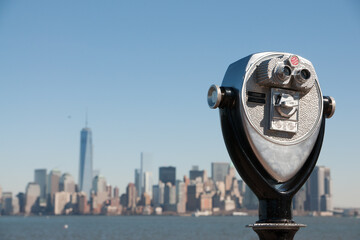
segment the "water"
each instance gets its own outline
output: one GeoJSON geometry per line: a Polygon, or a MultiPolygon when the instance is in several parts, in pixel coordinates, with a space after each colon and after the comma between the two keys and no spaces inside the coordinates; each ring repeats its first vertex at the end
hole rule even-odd
{"type": "MultiPolygon", "coordinates": [[[[24,239],[29,240],[61,240],[65,239],[86,240],[141,239],[158,239],[193,240],[204,239],[208,240],[215,239],[234,239],[257,240],[257,235],[250,229],[243,226],[256,221],[256,217],[197,217],[157,216],[116,216],[112,217],[100,216],[72,216],[30,217],[6,217],[2,216],[0,219],[0,240],[20,240],[24,239]]],[[[360,219],[350,218],[320,217],[300,217],[295,219],[297,223],[303,223],[309,225],[299,230],[295,237],[296,240],[307,240],[312,239],[321,240],[360,239],[360,219]]]]}

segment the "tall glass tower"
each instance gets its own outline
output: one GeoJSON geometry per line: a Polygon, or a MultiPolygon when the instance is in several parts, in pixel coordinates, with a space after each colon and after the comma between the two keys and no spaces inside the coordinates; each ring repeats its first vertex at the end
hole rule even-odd
{"type": "Polygon", "coordinates": [[[79,189],[87,194],[87,198],[89,199],[91,193],[93,173],[93,156],[92,133],[90,128],[85,127],[81,130],[80,149],[80,155],[79,176],[79,189]]]}

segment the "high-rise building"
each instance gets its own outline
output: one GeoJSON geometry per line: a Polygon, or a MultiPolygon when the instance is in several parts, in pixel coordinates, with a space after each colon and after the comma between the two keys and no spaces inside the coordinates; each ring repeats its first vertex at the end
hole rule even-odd
{"type": "Polygon", "coordinates": [[[174,186],[169,182],[167,182],[165,186],[164,197],[164,210],[167,211],[176,211],[176,186],[174,186]]]}
{"type": "Polygon", "coordinates": [[[92,189],[95,193],[96,194],[100,193],[101,192],[107,192],[107,188],[106,181],[105,177],[101,175],[97,175],[99,176],[95,176],[93,180],[92,189]]]}
{"type": "Polygon", "coordinates": [[[97,175],[99,176],[95,176],[93,180],[93,190],[92,192],[96,195],[92,195],[91,202],[92,200],[92,209],[93,213],[98,213],[100,212],[103,205],[110,197],[109,196],[105,177],[101,176],[103,175],[97,175]]]}
{"type": "Polygon", "coordinates": [[[20,210],[19,199],[17,197],[13,197],[15,198],[12,198],[12,214],[15,215],[19,214],[20,210]]]}
{"type": "Polygon", "coordinates": [[[190,211],[194,211],[198,209],[200,209],[200,204],[199,199],[200,195],[203,191],[203,183],[199,182],[197,182],[197,183],[189,185],[188,184],[187,191],[187,210],[190,211]]]}
{"type": "Polygon", "coordinates": [[[23,192],[19,192],[16,197],[18,198],[19,208],[19,212],[21,213],[25,213],[25,194],[23,192]]]}
{"type": "Polygon", "coordinates": [[[93,176],[93,153],[92,134],[91,129],[87,127],[86,127],[81,130],[80,151],[79,177],[79,183],[78,181],[80,191],[86,192],[85,193],[89,196],[91,196],[91,192],[93,176]]]}
{"type": "Polygon", "coordinates": [[[61,176],[59,184],[59,191],[62,191],[70,193],[74,193],[75,191],[75,182],[73,177],[69,173],[65,173],[61,176]]]}
{"type": "Polygon", "coordinates": [[[238,185],[241,196],[244,196],[245,195],[246,185],[244,181],[242,180],[238,180],[238,185]]]}
{"type": "Polygon", "coordinates": [[[140,160],[140,164],[139,181],[138,192],[138,196],[141,196],[144,191],[144,176],[143,159],[143,154],[141,151],[140,160]]]}
{"type": "Polygon", "coordinates": [[[164,203],[164,198],[165,184],[160,181],[158,185],[153,185],[153,203],[155,207],[162,206],[164,203]]]}
{"type": "Polygon", "coordinates": [[[140,175],[140,169],[135,169],[134,176],[134,181],[138,196],[139,197],[140,197],[139,192],[140,194],[140,190],[142,186],[140,177],[141,173],[140,175]]]}
{"type": "Polygon", "coordinates": [[[165,184],[168,182],[170,182],[174,187],[176,183],[176,168],[171,166],[167,167],[160,167],[159,170],[159,180],[165,184]]]}
{"type": "Polygon", "coordinates": [[[40,188],[39,184],[32,182],[30,184],[29,182],[26,188],[25,203],[25,212],[26,214],[35,213],[38,211],[39,207],[39,200],[41,191],[40,188]]]}
{"type": "Polygon", "coordinates": [[[199,210],[202,211],[211,211],[212,209],[212,195],[213,194],[209,193],[202,192],[199,197],[199,210]]]}
{"type": "Polygon", "coordinates": [[[79,194],[78,192],[78,198],[77,203],[78,201],[78,210],[80,214],[87,214],[89,212],[89,208],[88,203],[87,196],[84,192],[80,192],[79,194]]]}
{"type": "Polygon", "coordinates": [[[160,206],[159,195],[159,185],[153,185],[153,191],[152,189],[153,195],[152,201],[154,206],[155,207],[156,207],[160,206]]]}
{"type": "Polygon", "coordinates": [[[112,186],[108,184],[107,186],[106,184],[106,191],[109,198],[112,198],[112,186]]]}
{"type": "Polygon", "coordinates": [[[46,203],[47,183],[47,170],[45,169],[35,169],[34,174],[34,182],[38,184],[40,187],[40,205],[44,205],[45,207],[46,203]]]}
{"type": "Polygon", "coordinates": [[[330,169],[326,167],[322,166],[316,166],[310,176],[306,184],[307,190],[306,210],[313,211],[332,211],[332,186],[330,174],[330,169]]]}
{"type": "Polygon", "coordinates": [[[119,198],[119,189],[116,185],[116,187],[114,187],[113,192],[113,197],[115,198],[119,198]]]}
{"type": "Polygon", "coordinates": [[[143,192],[145,191],[144,186],[144,156],[143,152],[141,152],[140,157],[140,167],[139,169],[135,169],[135,184],[138,196],[139,197],[141,197],[143,192]]]}
{"type": "Polygon", "coordinates": [[[201,182],[206,182],[207,180],[207,174],[205,170],[199,170],[198,166],[193,166],[191,170],[189,172],[189,176],[190,180],[196,181],[194,180],[200,179],[201,182]]]}
{"type": "Polygon", "coordinates": [[[136,206],[137,200],[137,196],[136,187],[134,183],[129,183],[126,190],[127,200],[127,208],[130,209],[134,209],[136,206]]]}
{"type": "Polygon", "coordinates": [[[229,167],[229,169],[228,173],[225,177],[225,191],[229,191],[231,189],[232,185],[233,179],[236,179],[235,175],[235,171],[234,167],[229,167]]]}
{"type": "Polygon", "coordinates": [[[153,179],[152,172],[145,171],[144,174],[144,183],[143,188],[144,192],[148,194],[151,199],[152,197],[152,193],[153,179]]]}
{"type": "Polygon", "coordinates": [[[293,198],[293,210],[297,211],[297,214],[303,213],[305,209],[306,193],[305,186],[303,186],[295,195],[293,198]]]}
{"type": "Polygon", "coordinates": [[[47,203],[48,211],[53,211],[54,203],[54,194],[57,192],[59,192],[59,188],[60,182],[61,173],[59,170],[55,169],[51,170],[48,176],[47,192],[47,203]]]}
{"type": "Polygon", "coordinates": [[[54,214],[57,215],[65,214],[65,209],[66,205],[70,202],[70,199],[71,193],[62,191],[63,192],[56,192],[54,195],[54,214]]]}
{"type": "Polygon", "coordinates": [[[252,210],[258,209],[259,202],[257,197],[251,189],[246,184],[245,196],[244,194],[243,204],[245,208],[252,210]]]}
{"type": "Polygon", "coordinates": [[[212,163],[211,164],[212,178],[214,181],[215,182],[221,181],[225,181],[225,178],[229,171],[230,164],[226,162],[214,162],[212,163]]]}
{"type": "Polygon", "coordinates": [[[185,213],[186,211],[187,188],[186,183],[178,180],[176,182],[176,194],[177,212],[180,213],[185,213]]]}
{"type": "Polygon", "coordinates": [[[2,195],[2,214],[7,215],[11,215],[13,212],[13,202],[12,193],[10,192],[3,192],[2,195]]]}

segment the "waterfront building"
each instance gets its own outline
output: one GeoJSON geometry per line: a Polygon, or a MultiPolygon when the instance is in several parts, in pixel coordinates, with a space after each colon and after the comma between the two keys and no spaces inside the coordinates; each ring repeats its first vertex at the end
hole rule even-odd
{"type": "Polygon", "coordinates": [[[204,182],[204,191],[207,192],[215,191],[216,189],[215,183],[214,182],[211,178],[207,178],[207,181],[204,182]]]}
{"type": "Polygon", "coordinates": [[[141,197],[140,204],[142,206],[150,206],[151,204],[151,199],[150,195],[145,192],[144,192],[141,197]]]}
{"type": "Polygon", "coordinates": [[[64,173],[61,177],[59,183],[59,191],[62,191],[70,193],[74,193],[75,191],[75,182],[73,176],[68,173],[64,173]]]}
{"type": "Polygon", "coordinates": [[[160,181],[158,185],[153,185],[153,205],[156,207],[163,206],[164,202],[164,196],[165,188],[165,184],[160,181]]]}
{"type": "Polygon", "coordinates": [[[300,214],[304,212],[305,210],[306,192],[306,188],[304,185],[295,195],[293,198],[293,210],[295,210],[297,214],[300,214]]]}
{"type": "Polygon", "coordinates": [[[306,210],[313,211],[333,211],[332,202],[332,182],[330,174],[330,169],[326,167],[322,166],[316,166],[310,176],[306,184],[307,190],[306,210]]]}
{"type": "MultiPolygon", "coordinates": [[[[3,192],[2,195],[2,214],[5,215],[11,215],[13,212],[13,203],[12,192],[3,192]]],[[[1,208],[0,210],[1,212],[1,208]]]]}
{"type": "Polygon", "coordinates": [[[91,196],[91,192],[93,176],[93,152],[92,133],[91,129],[87,127],[86,127],[81,130],[80,145],[80,154],[79,175],[79,183],[78,181],[79,189],[80,191],[84,191],[88,196],[91,196]]]}
{"type": "Polygon", "coordinates": [[[107,188],[106,181],[105,177],[101,175],[98,175],[94,177],[92,183],[92,189],[96,195],[97,194],[99,193],[106,192],[107,194],[107,188]]]}
{"type": "Polygon", "coordinates": [[[233,183],[233,179],[236,179],[235,175],[235,171],[234,167],[229,167],[229,169],[228,173],[225,177],[225,191],[230,191],[233,183]]]}
{"type": "Polygon", "coordinates": [[[112,186],[111,185],[107,185],[106,188],[106,190],[108,198],[112,198],[112,186]]]}
{"type": "Polygon", "coordinates": [[[89,208],[88,204],[87,195],[85,192],[81,192],[79,193],[78,194],[78,201],[77,199],[78,205],[78,213],[82,215],[90,213],[89,212],[89,208]]]}
{"type": "Polygon", "coordinates": [[[93,183],[91,200],[92,204],[91,203],[92,209],[91,207],[92,212],[97,214],[101,212],[101,210],[105,202],[110,199],[105,177],[101,175],[94,176],[93,183]]]}
{"type": "Polygon", "coordinates": [[[37,213],[39,210],[39,206],[40,194],[41,192],[39,184],[33,182],[29,182],[26,188],[25,203],[25,214],[37,213]]]}
{"type": "Polygon", "coordinates": [[[19,209],[19,213],[25,213],[25,194],[23,192],[19,192],[16,196],[18,199],[19,209]]]}
{"type": "Polygon", "coordinates": [[[137,198],[137,194],[136,187],[134,183],[129,183],[126,189],[127,201],[127,208],[132,210],[136,208],[137,198]]]}
{"type": "Polygon", "coordinates": [[[219,191],[215,191],[214,195],[212,197],[212,205],[213,209],[220,209],[222,207],[221,192],[219,191]]]}
{"type": "Polygon", "coordinates": [[[66,213],[66,205],[70,203],[71,199],[71,193],[69,192],[62,191],[60,192],[56,192],[54,195],[54,214],[57,215],[61,215],[66,213]]]}
{"type": "Polygon", "coordinates": [[[141,173],[140,175],[140,169],[135,169],[134,176],[134,181],[136,188],[138,196],[139,197],[141,196],[139,195],[141,191],[142,190],[140,190],[142,186],[140,177],[141,173]]]}
{"type": "Polygon", "coordinates": [[[127,204],[128,199],[127,194],[123,193],[125,194],[121,194],[120,199],[120,205],[121,205],[125,208],[123,209],[127,208],[128,202],[127,204]]]}
{"type": "Polygon", "coordinates": [[[239,181],[238,179],[238,184],[240,195],[243,196],[245,195],[246,188],[246,184],[241,178],[239,181]]]}
{"type": "Polygon", "coordinates": [[[188,185],[187,190],[187,210],[190,211],[195,211],[200,208],[199,197],[200,195],[203,191],[203,183],[200,182],[196,182],[198,183],[188,185]]]}
{"type": "Polygon", "coordinates": [[[164,211],[176,211],[176,186],[174,186],[169,182],[168,181],[165,185],[164,198],[164,211]]]}
{"type": "Polygon", "coordinates": [[[258,199],[251,189],[246,185],[245,195],[244,196],[243,203],[244,207],[250,210],[254,210],[258,209],[258,199]]]}
{"type": "Polygon", "coordinates": [[[53,212],[54,202],[54,194],[57,192],[59,192],[59,186],[61,174],[60,170],[54,169],[52,170],[51,170],[48,176],[47,192],[47,203],[48,211],[53,212]]]}
{"type": "Polygon", "coordinates": [[[144,178],[143,192],[147,193],[147,194],[151,199],[153,194],[152,191],[153,181],[153,177],[152,172],[145,171],[144,173],[144,177],[143,180],[144,178]]]}
{"type": "Polygon", "coordinates": [[[153,185],[152,189],[153,195],[152,202],[154,207],[160,206],[159,195],[159,185],[153,185]]]}
{"type": "Polygon", "coordinates": [[[164,202],[165,186],[166,185],[162,182],[160,180],[158,185],[159,189],[158,191],[159,197],[158,196],[159,201],[159,205],[162,206],[163,206],[164,202]]]}
{"type": "Polygon", "coordinates": [[[17,197],[13,197],[15,198],[12,198],[12,214],[15,215],[19,214],[20,212],[19,199],[17,197]]]}
{"type": "Polygon", "coordinates": [[[47,192],[47,170],[45,169],[35,169],[34,172],[34,182],[38,184],[40,187],[40,205],[42,206],[46,206],[47,192]]]}
{"type": "Polygon", "coordinates": [[[212,178],[214,181],[215,182],[221,181],[225,181],[225,178],[228,173],[230,165],[229,163],[225,162],[214,162],[212,163],[211,164],[211,168],[212,178]]]}
{"type": "Polygon", "coordinates": [[[207,180],[207,175],[205,170],[199,170],[198,166],[193,166],[193,167],[189,172],[189,176],[190,180],[197,181],[195,180],[200,179],[199,181],[202,182],[206,182],[207,180]]]}
{"type": "Polygon", "coordinates": [[[224,210],[226,211],[230,211],[235,210],[236,206],[235,201],[231,199],[230,195],[229,197],[228,195],[224,201],[224,210]]]}
{"type": "Polygon", "coordinates": [[[186,183],[178,180],[176,182],[176,201],[177,205],[176,208],[178,213],[185,213],[186,211],[187,188],[186,183]]]}
{"type": "Polygon", "coordinates": [[[159,180],[165,184],[168,182],[169,182],[174,186],[176,183],[176,168],[171,166],[167,167],[160,167],[159,170],[159,180]]]}
{"type": "Polygon", "coordinates": [[[141,151],[140,158],[139,180],[139,183],[137,189],[139,198],[141,196],[144,190],[143,191],[144,185],[144,176],[143,159],[143,154],[141,151]]]}
{"type": "Polygon", "coordinates": [[[212,211],[212,195],[213,194],[209,193],[202,192],[199,197],[199,207],[200,211],[212,211]]]}
{"type": "Polygon", "coordinates": [[[135,184],[138,196],[139,197],[141,197],[143,192],[145,191],[145,181],[144,176],[145,178],[144,160],[144,154],[145,153],[141,152],[140,157],[140,167],[139,169],[135,169],[135,184]]]}
{"type": "Polygon", "coordinates": [[[119,189],[116,185],[113,190],[113,197],[115,198],[119,198],[119,189]]]}
{"type": "Polygon", "coordinates": [[[226,194],[225,186],[225,182],[223,181],[217,181],[215,185],[216,185],[216,191],[219,191],[220,193],[220,199],[222,202],[225,198],[225,192],[226,194]]]}

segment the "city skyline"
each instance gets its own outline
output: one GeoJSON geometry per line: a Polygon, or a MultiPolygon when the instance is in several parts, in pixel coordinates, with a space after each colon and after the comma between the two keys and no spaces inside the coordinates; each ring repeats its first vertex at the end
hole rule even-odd
{"type": "MultiPolygon", "coordinates": [[[[258,199],[245,182],[236,178],[235,173],[235,167],[225,162],[211,163],[212,171],[210,178],[205,170],[201,170],[195,165],[190,169],[188,175],[183,176],[182,180],[176,180],[176,168],[159,166],[159,175],[158,184],[153,184],[152,173],[147,171],[143,172],[144,188],[140,197],[137,193],[137,185],[131,182],[127,184],[126,193],[120,193],[119,188],[108,184],[105,177],[98,173],[92,180],[91,193],[88,197],[85,192],[80,190],[73,177],[68,173],[62,173],[58,170],[50,170],[48,175],[46,169],[34,169],[34,181],[27,184],[25,193],[20,192],[16,195],[7,191],[3,192],[0,185],[0,215],[16,215],[20,214],[31,215],[45,214],[66,215],[100,214],[105,215],[162,215],[163,212],[167,213],[187,215],[192,212],[199,211],[205,214],[227,215],[240,210],[244,215],[258,208],[258,199]],[[44,183],[43,178],[45,172],[46,178],[45,189],[47,194],[45,203],[42,199],[43,195],[41,191],[44,183]]],[[[293,209],[296,215],[332,216],[337,215],[346,216],[350,213],[342,209],[333,207],[332,180],[329,167],[316,166],[308,180],[293,199],[293,209]]],[[[139,173],[134,171],[135,182],[139,180],[139,173]]],[[[140,164],[142,165],[143,159],[141,154],[140,164]]]]}
{"type": "Polygon", "coordinates": [[[360,5],[358,1],[326,2],[303,1],[301,7],[295,2],[277,5],[269,1],[186,2],[148,1],[130,2],[90,2],[82,0],[74,2],[53,2],[40,0],[35,2],[19,1],[0,1],[0,64],[3,68],[0,72],[1,85],[0,92],[1,108],[0,163],[1,167],[0,184],[4,191],[24,192],[27,183],[35,179],[30,169],[57,169],[68,172],[78,181],[79,176],[79,131],[84,125],[84,114],[88,109],[89,125],[93,132],[93,168],[105,176],[110,184],[119,186],[121,193],[125,191],[127,182],[134,179],[134,169],[139,168],[139,156],[140,152],[151,153],[153,178],[157,179],[158,172],[155,166],[177,166],[177,177],[185,175],[194,164],[211,173],[211,162],[231,162],[223,140],[218,112],[207,108],[206,93],[212,83],[220,86],[228,65],[253,53],[267,51],[289,52],[310,60],[314,66],[323,93],[335,97],[337,104],[336,114],[326,125],[324,141],[318,163],[332,169],[334,206],[347,207],[360,207],[360,193],[356,185],[360,180],[357,148],[360,129],[352,125],[359,117],[357,96],[360,83],[357,79],[357,57],[360,53],[360,5]]]}
{"type": "MultiPolygon", "coordinates": [[[[34,181],[27,183],[25,191],[18,191],[17,194],[26,193],[31,186],[33,191],[39,191],[39,199],[40,205],[45,206],[46,195],[50,194],[50,201],[54,202],[52,195],[56,192],[64,191],[66,187],[65,178],[69,177],[73,183],[72,190],[74,193],[76,185],[80,192],[89,192],[88,196],[90,196],[92,191],[97,192],[97,187],[94,187],[95,181],[102,178],[106,185],[106,180],[99,170],[92,169],[93,160],[92,157],[92,132],[89,127],[86,119],[85,127],[81,129],[80,136],[80,144],[79,173],[84,172],[84,164],[88,164],[88,171],[91,169],[90,185],[85,188],[80,188],[83,180],[79,175],[79,180],[75,184],[74,177],[67,171],[63,172],[58,169],[49,169],[49,175],[46,174],[47,168],[34,169],[34,181]],[[91,162],[84,162],[89,159],[91,162]],[[54,180],[53,174],[57,177],[54,180]],[[34,186],[35,183],[40,187],[34,186]],[[50,188],[46,187],[47,184],[50,188]],[[55,186],[53,182],[55,180],[55,186]]],[[[144,152],[141,152],[139,162],[140,168],[135,168],[134,175],[134,181],[130,181],[120,184],[108,184],[117,188],[120,193],[126,193],[130,184],[134,184],[138,198],[147,189],[152,188],[162,181],[165,192],[166,187],[165,183],[169,182],[174,186],[177,184],[175,182],[187,176],[190,180],[194,180],[198,177],[202,177],[205,170],[199,170],[199,165],[193,165],[188,169],[188,173],[176,178],[176,166],[158,166],[158,183],[153,175],[153,172],[144,170],[144,152]],[[120,185],[126,186],[122,191],[117,187],[120,185]],[[146,186],[150,182],[152,186],[146,186]]],[[[317,198],[312,198],[312,202],[309,205],[308,209],[321,209],[322,201],[328,202],[329,200],[321,198],[327,194],[333,198],[332,190],[332,180],[330,177],[330,169],[322,166],[317,165],[314,169],[308,180],[303,187],[307,187],[308,191],[306,197],[312,194],[317,196],[317,198]],[[320,189],[313,190],[314,186],[318,188],[317,184],[313,186],[315,177],[324,186],[320,189]]],[[[225,178],[231,167],[234,171],[233,176],[241,181],[241,177],[237,172],[231,161],[229,162],[210,162],[211,170],[207,173],[211,173],[211,177],[215,182],[225,178]]],[[[1,191],[6,193],[13,193],[13,191],[7,189],[3,191],[3,186],[0,185],[1,191]]],[[[257,197],[250,191],[251,196],[254,200],[251,200],[251,204],[255,199],[257,202],[257,197]]],[[[332,199],[330,202],[331,207],[342,207],[340,206],[333,206],[332,199]]],[[[30,209],[25,209],[25,212],[29,213],[30,209]]],[[[249,189],[246,184],[246,189],[249,189]]],[[[347,206],[350,207],[357,207],[355,206],[347,206]]],[[[89,179],[89,172],[87,176],[89,179]]],[[[150,195],[152,198],[152,191],[150,195]]],[[[35,201],[33,198],[31,201],[35,201]]]]}

